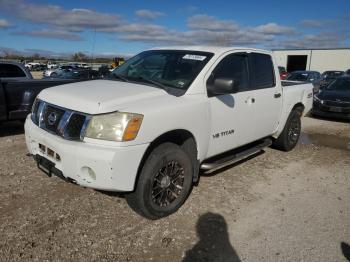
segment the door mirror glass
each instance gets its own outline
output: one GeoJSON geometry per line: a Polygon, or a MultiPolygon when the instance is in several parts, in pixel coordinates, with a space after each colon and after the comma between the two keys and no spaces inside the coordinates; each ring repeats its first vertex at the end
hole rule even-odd
{"type": "Polygon", "coordinates": [[[220,95],[236,93],[238,92],[238,88],[236,86],[235,88],[235,83],[234,79],[226,78],[216,78],[214,81],[213,85],[209,85],[208,87],[208,91],[209,91],[211,95],[220,95]]]}

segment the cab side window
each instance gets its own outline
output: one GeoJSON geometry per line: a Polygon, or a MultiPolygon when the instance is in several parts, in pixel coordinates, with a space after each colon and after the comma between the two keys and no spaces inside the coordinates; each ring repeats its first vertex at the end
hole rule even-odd
{"type": "Polygon", "coordinates": [[[271,55],[256,53],[252,53],[250,56],[250,62],[251,68],[250,68],[252,83],[251,90],[257,89],[261,89],[274,87],[276,82],[275,79],[274,69],[271,55]]]}
{"type": "Polygon", "coordinates": [[[248,70],[248,63],[247,54],[231,54],[222,59],[213,71],[207,82],[207,86],[208,85],[214,86],[215,79],[221,78],[228,79],[232,79],[234,82],[234,86],[238,88],[239,91],[246,91],[249,85],[248,70]]]}
{"type": "Polygon", "coordinates": [[[9,64],[0,64],[0,77],[4,78],[9,77],[24,77],[26,76],[22,69],[19,67],[15,65],[9,64]]]}

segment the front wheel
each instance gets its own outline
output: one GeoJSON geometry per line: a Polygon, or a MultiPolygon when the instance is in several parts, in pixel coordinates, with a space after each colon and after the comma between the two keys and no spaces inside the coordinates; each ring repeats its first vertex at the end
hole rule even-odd
{"type": "Polygon", "coordinates": [[[289,151],[293,149],[297,144],[301,133],[301,121],[300,116],[301,118],[300,112],[296,110],[293,110],[290,114],[288,118],[284,128],[282,132],[276,140],[274,141],[273,146],[275,148],[284,151],[289,151]]]}
{"type": "Polygon", "coordinates": [[[150,154],[145,162],[136,185],[136,190],[126,196],[127,202],[131,208],[141,215],[149,219],[158,219],[169,215],[175,212],[180,208],[187,198],[192,188],[193,173],[193,169],[191,161],[188,155],[178,146],[172,143],[164,143],[154,149],[150,154]]]}

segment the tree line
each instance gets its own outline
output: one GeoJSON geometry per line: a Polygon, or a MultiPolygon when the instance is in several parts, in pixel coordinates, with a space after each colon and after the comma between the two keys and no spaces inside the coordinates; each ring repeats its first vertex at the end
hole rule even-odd
{"type": "MultiPolygon", "coordinates": [[[[0,56],[0,57],[7,60],[20,60],[18,61],[25,60],[45,60],[56,61],[67,60],[67,57],[66,58],[60,57],[62,58],[53,58],[42,55],[38,53],[35,53],[31,55],[25,55],[14,53],[12,53],[8,51],[2,51],[4,55],[0,56]]],[[[90,57],[84,53],[82,52],[78,52],[73,54],[72,54],[69,60],[71,60],[75,62],[96,63],[110,63],[112,62],[112,58],[100,57],[93,57],[95,58],[90,57]]]]}

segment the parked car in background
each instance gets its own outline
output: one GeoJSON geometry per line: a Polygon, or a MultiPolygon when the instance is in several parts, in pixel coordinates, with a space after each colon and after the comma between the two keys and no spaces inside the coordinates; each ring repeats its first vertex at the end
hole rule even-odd
{"type": "Polygon", "coordinates": [[[288,76],[288,73],[285,68],[286,67],[278,66],[279,73],[280,75],[280,79],[283,80],[288,76]]]}
{"type": "Polygon", "coordinates": [[[327,71],[323,72],[321,76],[322,78],[320,82],[319,83],[320,89],[322,89],[324,88],[336,79],[341,76],[345,74],[345,72],[343,71],[338,71],[332,70],[334,71],[327,71]]]}
{"type": "Polygon", "coordinates": [[[100,66],[98,70],[99,74],[101,77],[102,78],[108,77],[109,76],[111,72],[110,70],[110,66],[108,65],[104,65],[100,66]]]}
{"type": "Polygon", "coordinates": [[[313,91],[316,93],[319,91],[320,87],[321,75],[319,72],[315,71],[293,71],[295,72],[291,72],[285,79],[285,80],[297,82],[312,83],[314,87],[313,91]]]}
{"type": "Polygon", "coordinates": [[[282,85],[271,52],[252,48],[186,47],[165,48],[145,51],[131,58],[112,72],[110,80],[96,80],[45,89],[38,95],[31,114],[26,120],[25,134],[28,150],[34,157],[39,168],[49,175],[55,175],[82,186],[101,190],[127,192],[126,199],[130,206],[140,214],[150,219],[157,219],[170,215],[183,205],[191,191],[193,184],[198,181],[200,169],[212,172],[250,156],[271,145],[286,152],[296,147],[301,131],[301,117],[310,111],[312,104],[312,85],[308,83],[294,83],[295,87],[282,85]]]}
{"type": "Polygon", "coordinates": [[[33,79],[32,75],[27,67],[26,66],[20,63],[14,62],[0,62],[0,79],[7,80],[11,79],[16,80],[33,79]]]}
{"type": "Polygon", "coordinates": [[[52,69],[48,70],[45,70],[43,73],[43,77],[48,78],[52,77],[54,78],[58,76],[59,74],[63,73],[64,70],[72,70],[77,68],[76,66],[70,65],[62,65],[57,68],[52,69]]]}
{"type": "Polygon", "coordinates": [[[54,63],[55,62],[48,61],[47,64],[47,69],[54,69],[58,67],[58,64],[54,63]]]}
{"type": "Polygon", "coordinates": [[[286,80],[293,81],[304,82],[308,82],[312,83],[317,81],[321,79],[321,75],[319,72],[315,71],[293,71],[295,72],[291,72],[286,78],[286,80]]]}
{"type": "Polygon", "coordinates": [[[98,71],[92,70],[88,68],[87,69],[81,68],[77,68],[68,70],[67,69],[63,70],[57,75],[49,77],[49,78],[54,79],[54,78],[61,79],[72,79],[89,80],[101,78],[101,77],[98,71]]]}
{"type": "Polygon", "coordinates": [[[85,63],[70,63],[69,65],[74,66],[72,67],[82,68],[86,68],[84,69],[91,68],[91,67],[89,64],[85,63]]]}
{"type": "Polygon", "coordinates": [[[47,69],[47,65],[43,63],[35,62],[28,62],[30,63],[26,63],[25,66],[31,71],[42,71],[46,69],[47,69]]]}
{"type": "Polygon", "coordinates": [[[314,97],[313,107],[312,114],[322,116],[328,117],[332,117],[344,119],[350,119],[350,76],[341,76],[327,86],[317,94],[314,97]]]}

